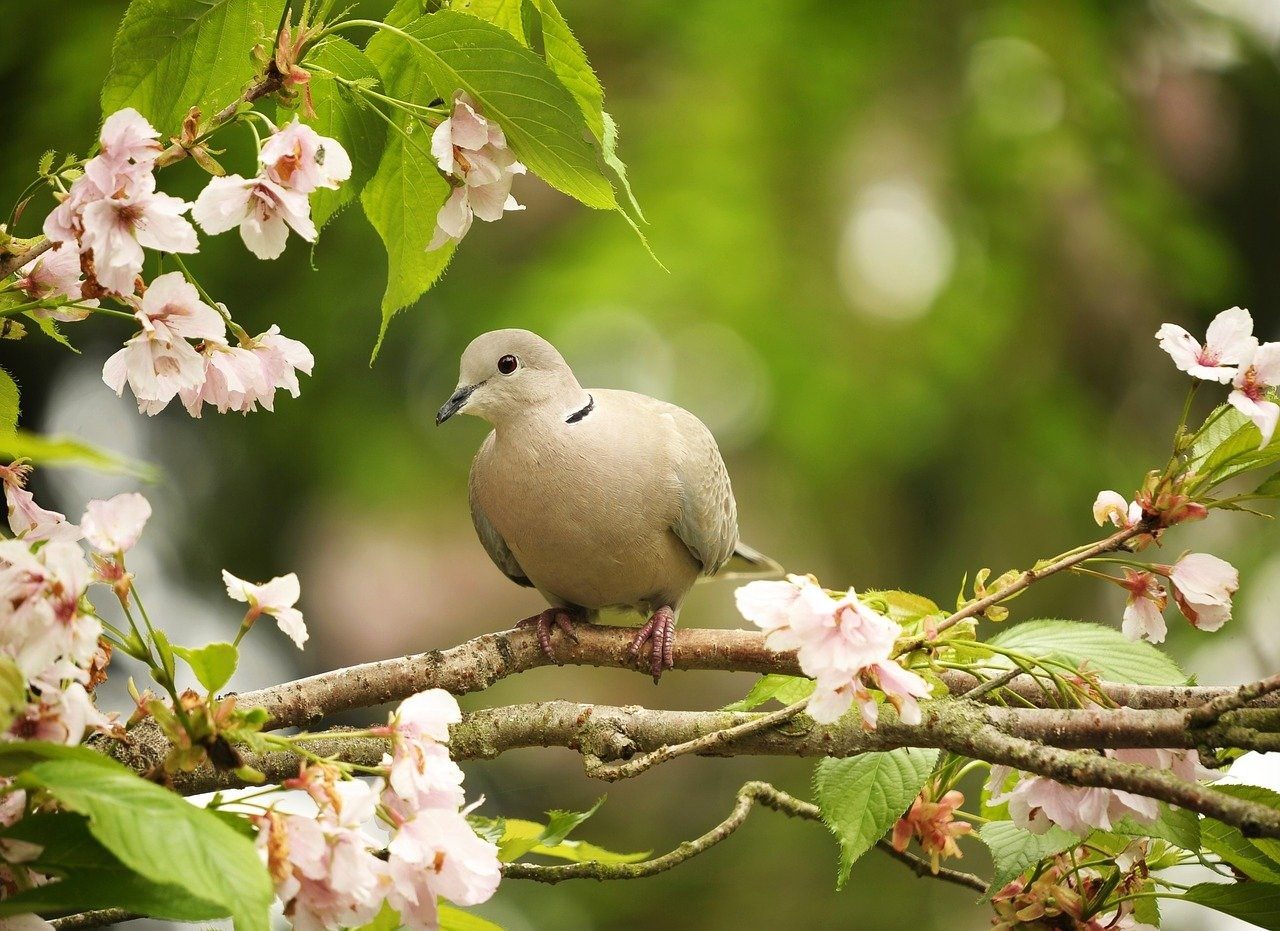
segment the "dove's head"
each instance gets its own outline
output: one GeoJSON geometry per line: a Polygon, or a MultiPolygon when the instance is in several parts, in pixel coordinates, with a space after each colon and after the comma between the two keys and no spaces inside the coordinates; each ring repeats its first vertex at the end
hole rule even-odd
{"type": "Polygon", "coordinates": [[[453,394],[436,414],[437,425],[459,413],[478,416],[497,426],[546,410],[573,409],[574,404],[581,407],[585,394],[562,356],[550,343],[530,331],[519,329],[503,329],[489,332],[474,338],[461,357],[459,382],[453,394]]]}

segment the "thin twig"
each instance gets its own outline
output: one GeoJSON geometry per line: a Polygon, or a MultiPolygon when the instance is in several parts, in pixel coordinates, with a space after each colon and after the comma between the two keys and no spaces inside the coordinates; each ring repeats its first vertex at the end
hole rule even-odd
{"type": "Polygon", "coordinates": [[[1242,709],[1259,698],[1280,690],[1280,672],[1258,681],[1240,686],[1232,691],[1214,698],[1197,707],[1189,709],[1185,715],[1188,728],[1199,729],[1215,724],[1224,714],[1242,709]]]}
{"type": "Polygon", "coordinates": [[[1034,583],[1049,576],[1071,568],[1087,560],[1118,549],[1127,541],[1143,533],[1150,532],[1150,527],[1142,520],[1132,526],[1126,527],[1086,548],[1041,567],[1026,570],[1012,583],[984,597],[966,605],[937,624],[936,631],[944,631],[963,620],[980,615],[989,608],[1024,590],[1034,583]]]}
{"type": "Polygon", "coordinates": [[[82,931],[130,921],[143,917],[120,908],[109,908],[74,914],[51,920],[50,924],[58,931],[82,931]]]}
{"type": "Polygon", "coordinates": [[[762,732],[799,714],[811,700],[807,697],[777,711],[762,715],[746,722],[710,732],[679,744],[666,745],[620,764],[605,764],[596,757],[589,755],[584,758],[587,775],[610,782],[633,777],[655,766],[681,756],[693,753],[709,753],[748,736],[762,732]]]}
{"type": "MultiPolygon", "coordinates": [[[[816,805],[798,799],[765,782],[753,781],[742,786],[730,815],[709,831],[695,839],[681,843],[677,848],[661,856],[636,863],[603,863],[597,861],[549,866],[525,863],[508,863],[503,868],[504,878],[526,879],[551,884],[573,879],[624,880],[648,877],[673,868],[705,852],[731,836],[744,822],[756,803],[790,816],[817,822],[823,821],[816,805]]],[[[987,884],[977,875],[941,868],[934,874],[929,863],[905,851],[899,852],[886,842],[880,841],[880,848],[908,866],[919,876],[931,876],[982,892],[986,892],[987,884]]]]}
{"type": "Polygon", "coordinates": [[[971,689],[964,692],[958,697],[969,700],[975,700],[1010,683],[1025,672],[1021,667],[1016,667],[998,676],[980,683],[971,689]]]}

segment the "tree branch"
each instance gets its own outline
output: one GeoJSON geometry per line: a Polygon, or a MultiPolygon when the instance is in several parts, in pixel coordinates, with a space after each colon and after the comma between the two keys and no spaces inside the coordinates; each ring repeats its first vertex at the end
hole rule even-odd
{"type": "MultiPolygon", "coordinates": [[[[753,781],[745,784],[738,791],[735,804],[729,816],[709,831],[699,837],[681,844],[675,849],[661,856],[636,863],[622,864],[588,862],[549,866],[525,863],[508,863],[503,866],[504,877],[526,879],[553,884],[572,879],[619,880],[643,878],[663,872],[705,852],[729,837],[743,824],[756,803],[789,816],[817,822],[823,821],[818,807],[798,799],[765,782],[753,781]]],[[[929,863],[905,851],[898,851],[885,841],[879,841],[880,848],[909,867],[920,877],[931,876],[984,893],[987,885],[979,876],[951,869],[940,869],[934,874],[929,863]]]]}

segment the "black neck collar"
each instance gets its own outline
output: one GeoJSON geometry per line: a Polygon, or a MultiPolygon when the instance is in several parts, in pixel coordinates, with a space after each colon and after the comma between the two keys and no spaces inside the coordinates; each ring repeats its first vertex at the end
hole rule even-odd
{"type": "Polygon", "coordinates": [[[573,424],[582,420],[591,413],[594,407],[594,398],[589,394],[588,397],[588,403],[582,408],[569,415],[566,419],[566,424],[573,424]]]}

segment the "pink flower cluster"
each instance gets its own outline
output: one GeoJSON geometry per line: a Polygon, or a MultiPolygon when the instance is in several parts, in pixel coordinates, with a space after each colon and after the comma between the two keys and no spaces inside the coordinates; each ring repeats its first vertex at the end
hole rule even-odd
{"type": "Polygon", "coordinates": [[[387,779],[372,784],[338,780],[336,770],[321,765],[311,766],[287,786],[307,789],[320,809],[317,818],[274,812],[258,818],[258,845],[276,885],[276,891],[297,931],[329,931],[370,921],[385,901],[399,912],[401,926],[414,930],[439,928],[437,901],[442,897],[460,906],[479,904],[492,896],[502,878],[495,845],[478,837],[467,821],[461,773],[446,749],[449,725],[462,719],[455,698],[439,689],[416,694],[401,704],[385,731],[392,737],[392,753],[383,758],[387,779]],[[378,813],[393,830],[384,861],[375,852],[376,844],[360,829],[378,813]]]}
{"type": "Polygon", "coordinates": [[[99,639],[103,627],[83,599],[91,582],[111,582],[125,550],[134,545],[151,511],[140,494],[124,494],[106,501],[91,501],[79,527],[69,523],[63,514],[38,508],[24,486],[30,467],[17,463],[0,469],[9,509],[10,528],[18,538],[0,541],[0,653],[13,661],[28,684],[28,702],[7,736],[78,745],[88,730],[108,728],[110,721],[94,707],[91,696],[92,672],[105,662],[99,639]],[[76,541],[83,535],[94,551],[94,567],[76,541]]]}
{"type": "MultiPolygon", "coordinates": [[[[158,133],[135,109],[127,108],[110,115],[101,129],[99,154],[85,164],[84,174],[74,181],[62,201],[45,219],[44,234],[60,248],[76,254],[102,290],[122,296],[133,295],[143,263],[144,247],[172,253],[193,253],[199,250],[196,231],[184,216],[191,204],[156,190],[155,161],[161,150],[158,133]]],[[[58,280],[57,289],[69,297],[75,288],[68,279],[69,265],[58,280]]]]}
{"type": "Polygon", "coordinates": [[[479,114],[477,102],[460,89],[455,95],[453,113],[434,130],[432,138],[431,151],[441,172],[454,182],[452,193],[438,212],[436,231],[426,250],[432,251],[450,242],[458,242],[468,233],[474,216],[489,223],[500,219],[504,212],[524,209],[510,193],[514,175],[525,173],[525,168],[508,148],[504,132],[496,123],[479,114]]]}
{"type": "Polygon", "coordinates": [[[1273,391],[1280,383],[1280,342],[1260,343],[1253,334],[1253,321],[1248,310],[1233,307],[1217,315],[1208,328],[1203,345],[1182,327],[1167,322],[1155,333],[1160,346],[1170,355],[1178,368],[1197,379],[1231,384],[1233,388],[1227,399],[1230,404],[1250,419],[1260,431],[1263,447],[1272,440],[1280,415],[1280,405],[1272,399],[1273,391]]]}
{"type": "Polygon", "coordinates": [[[290,227],[305,241],[314,242],[319,234],[310,216],[309,194],[321,188],[335,189],[351,176],[352,164],[347,153],[335,139],[321,136],[295,117],[292,123],[272,135],[261,148],[259,174],[249,180],[237,174],[212,178],[193,204],[192,217],[207,234],[220,234],[237,226],[245,246],[259,259],[275,259],[284,252],[290,227]]]}
{"type": "MultiPolygon", "coordinates": [[[[1007,804],[1014,825],[1041,835],[1053,824],[1085,837],[1092,829],[1110,830],[1115,822],[1127,817],[1140,823],[1150,823],[1159,816],[1159,808],[1156,800],[1120,790],[1092,787],[1069,786],[1043,776],[1018,773],[1018,780],[1006,791],[1004,787],[1014,770],[1006,766],[993,766],[987,784],[990,805],[1007,804]]],[[[1177,777],[1190,781],[1214,778],[1215,774],[1199,765],[1195,751],[1155,749],[1108,749],[1103,752],[1107,757],[1161,771],[1170,771],[1177,777]]]]}
{"type": "Polygon", "coordinates": [[[739,612],[766,632],[766,641],[776,650],[797,650],[800,668],[817,683],[806,710],[819,723],[834,723],[857,701],[866,728],[875,728],[878,705],[868,689],[877,687],[895,707],[904,723],[917,724],[922,719],[917,699],[930,695],[930,686],[919,675],[901,666],[892,658],[895,643],[902,631],[897,623],[863,605],[852,588],[835,598],[811,577],[792,575],[785,581],[755,581],[739,588],[735,594],[739,612]]]}

